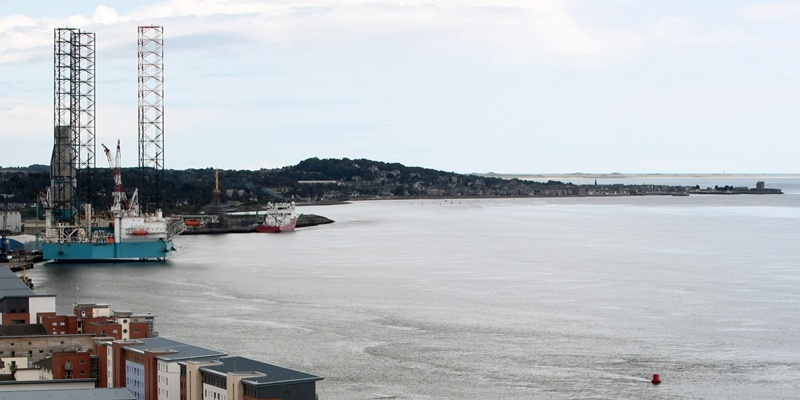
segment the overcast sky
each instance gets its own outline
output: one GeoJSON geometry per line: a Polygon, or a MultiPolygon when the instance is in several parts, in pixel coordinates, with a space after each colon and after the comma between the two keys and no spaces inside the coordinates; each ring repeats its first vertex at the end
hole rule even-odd
{"type": "Polygon", "coordinates": [[[112,147],[118,138],[122,140],[124,166],[137,166],[137,25],[164,26],[166,168],[256,169],[293,165],[306,158],[362,158],[458,172],[538,173],[617,172],[797,173],[800,167],[800,2],[657,0],[494,1],[490,0],[382,1],[338,0],[66,1],[0,0],[0,167],[49,163],[53,139],[53,30],[62,26],[96,33],[96,136],[99,166],[106,167],[100,142],[112,147]]]}

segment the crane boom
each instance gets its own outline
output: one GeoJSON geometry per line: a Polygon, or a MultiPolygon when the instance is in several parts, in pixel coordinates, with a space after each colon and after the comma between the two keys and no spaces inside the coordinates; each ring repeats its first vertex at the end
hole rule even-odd
{"type": "Polygon", "coordinates": [[[116,158],[112,157],[110,149],[101,143],[108,160],[110,169],[111,168],[115,186],[113,194],[114,202],[112,209],[113,212],[119,212],[129,209],[129,204],[121,178],[121,151],[120,140],[117,141],[116,158]]]}

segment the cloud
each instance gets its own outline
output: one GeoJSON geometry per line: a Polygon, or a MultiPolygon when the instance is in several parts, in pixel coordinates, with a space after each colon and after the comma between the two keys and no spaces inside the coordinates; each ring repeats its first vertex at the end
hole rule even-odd
{"type": "Polygon", "coordinates": [[[408,35],[434,46],[447,47],[456,51],[479,55],[486,54],[499,62],[546,64],[554,63],[583,64],[588,59],[601,59],[634,51],[642,44],[636,34],[630,31],[593,26],[582,23],[573,17],[568,6],[569,2],[543,0],[535,2],[513,1],[499,2],[481,1],[451,1],[397,5],[344,5],[331,8],[320,22],[325,31],[318,32],[320,37],[329,37],[339,32],[360,37],[368,35],[408,35]]]}
{"type": "Polygon", "coordinates": [[[122,18],[118,15],[116,10],[112,8],[100,5],[96,8],[94,13],[91,19],[91,23],[97,24],[101,24],[105,25],[122,22],[127,22],[128,18],[122,18]]]}
{"type": "Polygon", "coordinates": [[[23,62],[37,56],[37,49],[48,43],[52,43],[52,33],[48,35],[42,35],[43,28],[42,22],[28,16],[20,15],[11,15],[9,16],[0,17],[0,64],[5,64],[23,62]]]}
{"type": "Polygon", "coordinates": [[[647,32],[651,41],[658,43],[664,43],[672,45],[705,46],[721,44],[733,44],[753,41],[752,37],[742,31],[734,29],[716,28],[710,28],[701,22],[685,18],[673,17],[664,17],[653,23],[647,28],[647,32]]]}
{"type": "Polygon", "coordinates": [[[738,14],[747,19],[759,21],[769,21],[793,19],[800,19],[800,5],[796,4],[781,3],[769,4],[756,5],[740,9],[738,14]]]}
{"type": "MultiPolygon", "coordinates": [[[[592,2],[563,0],[454,0],[424,1],[306,0],[284,1],[235,0],[171,0],[142,6],[122,14],[113,8],[102,5],[59,19],[41,19],[20,15],[0,17],[0,63],[17,63],[47,56],[52,46],[52,28],[70,26],[97,33],[98,51],[129,47],[134,25],[164,25],[166,39],[204,51],[216,52],[239,46],[249,47],[263,45],[297,48],[335,45],[366,41],[391,43],[399,41],[434,52],[451,52],[456,55],[494,60],[499,63],[594,68],[626,62],[654,45],[705,46],[756,41],[744,27],[721,22],[709,23],[701,15],[683,16],[667,15],[650,20],[631,7],[619,6],[616,26],[592,2]],[[222,40],[207,40],[215,37],[226,38],[222,40]]],[[[768,20],[800,17],[800,5],[774,4],[742,8],[736,12],[748,19],[768,20]]]]}
{"type": "Polygon", "coordinates": [[[37,22],[34,18],[22,15],[11,15],[9,16],[0,16],[0,31],[4,32],[18,28],[27,28],[31,27],[36,26],[37,22]]]}
{"type": "MultiPolygon", "coordinates": [[[[119,15],[115,9],[102,5],[85,14],[76,14],[57,20],[37,20],[29,16],[6,17],[0,20],[0,42],[9,43],[8,39],[23,35],[40,37],[27,42],[11,41],[24,50],[45,44],[52,40],[52,29],[59,26],[69,26],[97,33],[99,39],[103,31],[122,24],[147,24],[164,25],[168,31],[187,37],[218,33],[258,43],[288,47],[313,46],[364,40],[406,40],[424,46],[491,58],[499,62],[586,65],[585,60],[599,60],[619,57],[637,51],[642,45],[641,36],[632,30],[590,25],[573,17],[572,2],[552,0],[526,1],[453,0],[392,2],[311,0],[272,2],[250,0],[230,1],[208,0],[174,0],[152,5],[145,5],[125,15],[119,15]]],[[[13,57],[3,54],[0,63],[17,62],[27,55],[13,57]]],[[[118,39],[103,39],[110,42],[118,39]]]]}

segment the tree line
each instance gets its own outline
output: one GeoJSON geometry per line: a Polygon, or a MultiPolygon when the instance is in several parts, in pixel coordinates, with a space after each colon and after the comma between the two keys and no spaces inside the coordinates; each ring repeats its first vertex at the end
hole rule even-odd
{"type": "MultiPolygon", "coordinates": [[[[219,170],[221,201],[226,202],[230,201],[243,206],[256,206],[271,201],[290,199],[305,201],[322,200],[326,195],[328,200],[345,200],[355,193],[371,196],[385,195],[402,196],[422,196],[436,188],[440,190],[490,188],[509,184],[507,179],[469,175],[364,159],[330,159],[310,158],[300,162],[296,165],[272,169],[246,170],[219,170]],[[331,183],[311,183],[320,181],[335,182],[331,183]]],[[[200,212],[213,201],[216,169],[210,167],[200,169],[164,170],[164,212],[175,213],[191,213],[200,212]]],[[[7,209],[19,209],[27,218],[36,214],[35,205],[40,192],[45,192],[50,183],[49,165],[32,165],[28,167],[0,168],[0,207],[7,209]]],[[[112,172],[109,168],[96,168],[93,172],[93,202],[96,210],[108,209],[111,204],[114,187],[112,172]]],[[[122,168],[121,175],[129,197],[138,183],[139,168],[122,168]]],[[[566,185],[560,182],[549,182],[544,185],[566,185]]]]}

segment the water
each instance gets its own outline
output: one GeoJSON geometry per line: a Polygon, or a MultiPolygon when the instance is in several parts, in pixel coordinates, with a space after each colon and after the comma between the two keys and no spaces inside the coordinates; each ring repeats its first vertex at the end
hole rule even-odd
{"type": "Polygon", "coordinates": [[[317,389],[321,399],[436,399],[703,398],[707,399],[796,398],[800,385],[800,257],[796,251],[800,228],[800,185],[794,180],[766,185],[783,188],[787,195],[387,201],[299,208],[300,212],[323,215],[338,222],[285,234],[240,234],[178,237],[178,253],[165,264],[48,265],[29,271],[39,293],[56,293],[59,312],[69,313],[74,302],[108,302],[113,309],[156,313],[156,328],[163,336],[324,376],[317,389]],[[654,372],[664,381],[659,387],[648,383],[654,372]]]}

